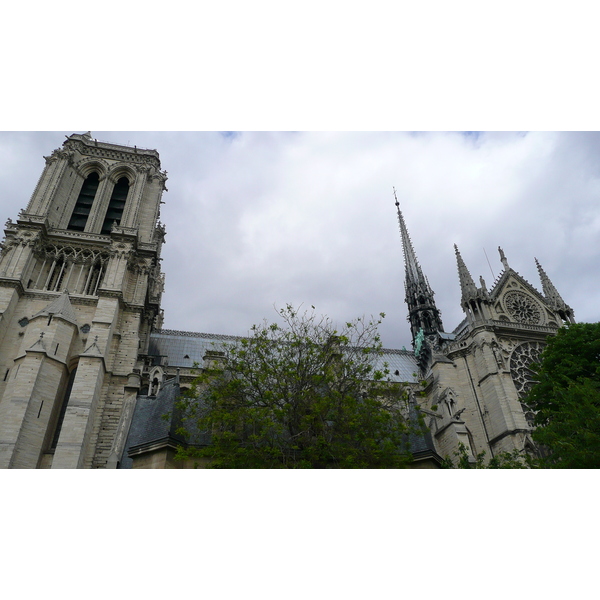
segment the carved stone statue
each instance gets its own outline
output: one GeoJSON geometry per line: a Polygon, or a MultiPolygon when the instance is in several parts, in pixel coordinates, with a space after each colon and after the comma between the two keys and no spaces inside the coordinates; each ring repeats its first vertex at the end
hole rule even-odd
{"type": "Polygon", "coordinates": [[[501,350],[496,341],[494,339],[491,344],[491,348],[498,366],[501,370],[505,368],[504,359],[502,355],[501,350]]]}

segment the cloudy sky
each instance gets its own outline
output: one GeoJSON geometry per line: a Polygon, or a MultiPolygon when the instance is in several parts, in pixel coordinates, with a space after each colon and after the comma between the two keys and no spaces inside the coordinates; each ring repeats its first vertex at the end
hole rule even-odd
{"type": "MultiPolygon", "coordinates": [[[[600,321],[600,133],[268,133],[124,132],[92,131],[96,139],[157,149],[169,177],[161,217],[168,230],[162,263],[167,279],[163,301],[166,328],[243,335],[253,323],[275,318],[274,306],[310,304],[337,321],[386,312],[381,332],[386,347],[411,347],[403,291],[403,261],[392,187],[395,187],[421,266],[435,292],[446,330],[451,331],[463,318],[453,246],[455,242],[475,280],[482,275],[490,288],[501,269],[497,246],[503,247],[510,266],[541,290],[533,257],[537,257],[567,303],[573,307],[577,321],[600,321]]],[[[0,134],[0,219],[13,218],[26,205],[44,165],[43,157],[59,146],[72,131],[33,133],[7,132],[0,134]]]]}
{"type": "MultiPolygon", "coordinates": [[[[3,60],[0,132],[0,225],[26,205],[50,152],[70,134],[91,129],[97,139],[158,149],[169,178],[162,215],[168,231],[164,251],[166,328],[239,334],[286,302],[312,304],[337,320],[386,311],[382,333],[386,347],[410,346],[403,294],[402,254],[391,188],[395,186],[422,267],[433,288],[447,330],[462,320],[453,246],[456,242],[473,276],[493,280],[484,250],[497,277],[501,267],[496,248],[501,244],[512,267],[537,286],[536,255],[579,321],[599,321],[600,135],[584,133],[500,133],[469,135],[450,133],[165,133],[170,130],[315,131],[600,130],[597,73],[597,18],[590,3],[555,4],[446,2],[349,4],[336,1],[293,3],[199,3],[192,14],[187,3],[174,1],[159,5],[107,1],[98,9],[68,2],[36,5],[13,3],[4,8],[5,23],[27,23],[27,28],[5,27],[0,38],[3,60]]],[[[419,560],[437,534],[438,523],[420,516],[439,513],[439,483],[387,472],[388,479],[321,477],[316,487],[288,478],[283,485],[254,472],[240,483],[222,486],[222,479],[201,497],[204,513],[217,515],[214,536],[206,537],[207,520],[185,534],[189,540],[204,539],[212,554],[199,556],[217,576],[203,578],[203,586],[235,585],[228,562],[213,559],[231,551],[228,534],[253,540],[259,552],[232,555],[246,593],[252,583],[267,597],[278,597],[302,565],[306,593],[325,588],[352,598],[386,594],[398,588],[398,565],[405,565],[421,595],[430,564],[419,560]],[[383,498],[393,498],[394,511],[368,510],[383,498]],[[240,488],[250,512],[235,510],[240,488]],[[415,506],[408,481],[420,489],[417,513],[415,506]],[[263,578],[265,555],[276,566],[263,578]],[[409,531],[410,544],[397,544],[409,531]],[[320,554],[313,540],[325,540],[320,554]]],[[[596,484],[592,477],[580,478],[556,492],[556,479],[537,477],[514,486],[462,480],[456,489],[445,479],[445,513],[464,515],[464,495],[486,496],[486,503],[470,503],[457,548],[475,565],[475,581],[487,582],[510,548],[500,543],[479,561],[470,550],[486,522],[485,534],[538,525],[527,569],[515,574],[519,589],[533,591],[530,573],[536,571],[535,589],[589,589],[584,576],[574,582],[567,567],[563,581],[547,569],[555,557],[557,537],[571,553],[560,559],[578,569],[589,557],[571,549],[586,548],[576,536],[588,531],[591,507],[565,512],[571,490],[596,484]],[[534,516],[514,501],[517,487],[520,497],[539,498],[534,516]],[[490,521],[490,501],[499,507],[490,521]],[[548,530],[548,518],[560,526],[548,530]]],[[[82,510],[97,514],[122,491],[123,485],[94,487],[67,480],[75,494],[88,493],[82,510]]],[[[145,510],[173,503],[172,486],[150,483],[140,491],[138,478],[128,497],[153,498],[145,510]]],[[[82,577],[89,577],[89,556],[105,555],[101,534],[78,540],[89,552],[68,555],[82,577]]],[[[122,528],[146,541],[153,512],[121,510],[122,528]]],[[[72,520],[73,503],[64,501],[62,485],[48,500],[60,515],[61,534],[72,520]]],[[[172,590],[171,570],[149,580],[148,596],[172,590]]],[[[13,486],[16,514],[36,496],[34,488],[13,486]]],[[[197,544],[173,567],[196,574],[197,544]]],[[[12,546],[23,546],[22,527],[15,527],[12,546]]],[[[440,578],[454,576],[452,560],[442,569],[440,578]]],[[[579,506],[594,495],[591,489],[575,498],[579,506]]],[[[12,571],[26,577],[22,564],[13,561],[12,571]]]]}

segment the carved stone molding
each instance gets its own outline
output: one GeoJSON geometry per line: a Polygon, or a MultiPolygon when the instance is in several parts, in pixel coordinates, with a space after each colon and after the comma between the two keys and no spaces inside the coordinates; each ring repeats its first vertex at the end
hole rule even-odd
{"type": "Polygon", "coordinates": [[[109,169],[109,165],[105,160],[96,158],[86,157],[74,163],[73,166],[78,175],[84,179],[96,168],[99,172],[99,182],[106,178],[109,169]]]}

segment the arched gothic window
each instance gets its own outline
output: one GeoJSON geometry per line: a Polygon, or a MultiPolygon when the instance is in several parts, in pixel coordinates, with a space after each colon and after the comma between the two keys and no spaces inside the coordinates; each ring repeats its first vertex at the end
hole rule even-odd
{"type": "Polygon", "coordinates": [[[69,222],[67,229],[78,231],[84,231],[99,184],[99,176],[97,172],[93,172],[88,175],[83,184],[74,209],[69,222]]]}
{"type": "Polygon", "coordinates": [[[114,187],[104,221],[101,233],[103,235],[109,235],[112,227],[113,223],[120,224],[126,201],[129,189],[129,180],[125,177],[121,177],[114,187]]]}

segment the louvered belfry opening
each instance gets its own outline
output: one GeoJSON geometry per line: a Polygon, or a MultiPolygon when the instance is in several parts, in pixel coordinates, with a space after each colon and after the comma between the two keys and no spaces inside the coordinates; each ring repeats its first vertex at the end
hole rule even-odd
{"type": "Polygon", "coordinates": [[[122,177],[118,181],[113,190],[101,232],[102,235],[109,235],[114,221],[119,226],[123,212],[129,189],[129,182],[126,177],[122,177]]]}
{"type": "Polygon", "coordinates": [[[84,231],[99,184],[99,176],[97,172],[92,172],[85,180],[83,184],[69,223],[67,228],[70,230],[80,231],[84,231]]]}

